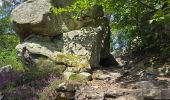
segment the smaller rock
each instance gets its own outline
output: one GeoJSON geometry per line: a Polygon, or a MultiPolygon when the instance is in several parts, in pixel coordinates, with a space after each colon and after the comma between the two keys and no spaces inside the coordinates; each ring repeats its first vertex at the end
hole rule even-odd
{"type": "Polygon", "coordinates": [[[112,81],[116,81],[117,80],[121,77],[123,76],[119,73],[110,73],[111,79],[112,81]]]}
{"type": "Polygon", "coordinates": [[[69,80],[71,76],[76,74],[77,73],[69,72],[64,72],[63,75],[66,80],[69,80]]]}
{"type": "Polygon", "coordinates": [[[58,87],[57,91],[61,91],[60,92],[62,91],[73,92],[75,91],[75,88],[73,84],[71,84],[63,82],[64,83],[59,84],[58,87]]]}
{"type": "Polygon", "coordinates": [[[62,82],[64,83],[62,83],[58,85],[58,89],[56,90],[61,91],[65,91],[66,89],[66,83],[62,82]]]}
{"type": "Polygon", "coordinates": [[[89,81],[92,80],[92,75],[89,73],[85,72],[81,72],[80,75],[81,76],[87,80],[89,81]]]}
{"type": "Polygon", "coordinates": [[[99,80],[110,80],[111,78],[111,76],[107,73],[105,73],[101,70],[95,70],[97,71],[93,72],[93,78],[99,80]]]}
{"type": "Polygon", "coordinates": [[[13,70],[11,69],[13,69],[11,65],[7,65],[0,68],[0,73],[7,73],[11,71],[13,70]]]}
{"type": "Polygon", "coordinates": [[[103,75],[98,75],[100,76],[96,77],[96,79],[101,80],[111,80],[111,76],[110,75],[102,74],[103,75]]]}
{"type": "Polygon", "coordinates": [[[94,89],[100,88],[99,87],[99,86],[90,86],[94,89]]]}

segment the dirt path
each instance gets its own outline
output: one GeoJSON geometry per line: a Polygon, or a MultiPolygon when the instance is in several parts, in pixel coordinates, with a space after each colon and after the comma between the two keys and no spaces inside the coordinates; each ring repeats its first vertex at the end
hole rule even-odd
{"type": "Polygon", "coordinates": [[[79,100],[142,100],[163,99],[170,99],[169,92],[170,94],[170,79],[168,70],[170,69],[170,63],[167,61],[163,63],[156,59],[151,57],[147,57],[145,58],[135,58],[126,60],[119,58],[117,58],[118,62],[122,65],[117,68],[113,67],[106,68],[102,68],[97,70],[94,70],[92,76],[93,76],[93,80],[86,83],[86,85],[81,86],[76,92],[76,99],[79,100]],[[162,72],[161,70],[162,67],[162,72]]]}

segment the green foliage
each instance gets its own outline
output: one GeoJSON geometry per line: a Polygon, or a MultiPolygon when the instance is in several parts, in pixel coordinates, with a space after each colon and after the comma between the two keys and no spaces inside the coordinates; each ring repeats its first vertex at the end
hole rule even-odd
{"type": "MultiPolygon", "coordinates": [[[[62,12],[78,12],[79,13],[86,9],[91,7],[93,5],[91,3],[93,2],[89,2],[92,0],[77,0],[76,2],[72,3],[69,4],[71,5],[64,8],[55,6],[53,7],[53,11],[57,14],[61,13],[62,12]]],[[[58,1],[54,0],[52,1],[57,1],[55,2],[53,3],[56,3],[57,6],[57,2],[58,1]]]]}
{"type": "Polygon", "coordinates": [[[7,65],[10,65],[8,64],[12,65],[12,67],[16,70],[21,70],[23,71],[25,67],[24,66],[21,62],[17,56],[16,50],[15,48],[16,46],[19,42],[19,38],[15,35],[7,35],[3,34],[5,35],[0,35],[0,67],[7,65]]]}
{"type": "Polygon", "coordinates": [[[116,35],[115,33],[119,33],[121,30],[121,34],[123,34],[123,37],[119,39],[123,39],[128,40],[128,44],[129,48],[133,50],[137,50],[141,49],[146,50],[150,48],[157,47],[159,48],[162,43],[163,43],[164,39],[168,39],[168,37],[165,33],[164,35],[165,30],[164,29],[164,25],[169,22],[168,19],[170,19],[170,17],[168,17],[170,13],[168,9],[169,9],[169,0],[159,1],[159,0],[131,0],[125,1],[121,0],[118,2],[115,1],[116,4],[109,8],[112,9],[108,13],[112,14],[113,18],[114,18],[112,22],[111,21],[112,31],[116,35]],[[162,37],[166,37],[167,38],[162,38],[162,37]],[[166,6],[164,6],[165,4],[166,2],[166,6]]]}
{"type": "Polygon", "coordinates": [[[162,0],[161,5],[162,3],[162,8],[157,10],[154,16],[153,15],[153,20],[152,18],[151,22],[156,21],[165,21],[165,19],[170,19],[170,0],[163,0],[165,1],[162,0]]]}

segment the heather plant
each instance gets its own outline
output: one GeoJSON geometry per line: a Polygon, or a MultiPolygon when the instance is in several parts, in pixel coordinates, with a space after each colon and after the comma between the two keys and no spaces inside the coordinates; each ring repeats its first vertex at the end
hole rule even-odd
{"type": "Polygon", "coordinates": [[[35,67],[32,68],[26,72],[24,74],[20,83],[27,83],[31,81],[37,80],[45,78],[47,78],[51,75],[56,76],[61,76],[62,73],[65,69],[65,65],[57,65],[52,61],[48,59],[43,58],[39,58],[39,59],[35,67]]]}
{"type": "Polygon", "coordinates": [[[2,91],[5,100],[21,100],[25,99],[32,100],[38,100],[38,96],[37,91],[43,90],[43,88],[48,86],[52,80],[53,82],[55,78],[56,79],[61,76],[62,72],[65,70],[65,66],[63,65],[57,65],[53,62],[44,58],[40,58],[39,61],[35,67],[24,72],[16,71],[5,72],[0,74],[0,88],[2,91]]]}
{"type": "Polygon", "coordinates": [[[15,85],[16,82],[20,79],[22,75],[21,72],[11,71],[9,72],[0,73],[0,89],[2,89],[6,87],[11,85],[15,85]]]}
{"type": "MultiPolygon", "coordinates": [[[[29,100],[39,100],[39,91],[41,91],[45,89],[43,88],[48,88],[49,84],[55,80],[58,80],[59,78],[53,75],[49,75],[48,77],[31,81],[30,81],[27,83],[18,84],[17,81],[16,81],[11,84],[12,83],[7,83],[9,84],[5,87],[6,88],[2,90],[3,96],[4,94],[4,99],[7,100],[26,100],[24,99],[29,100]]],[[[44,100],[46,100],[45,98],[44,100]]]]}

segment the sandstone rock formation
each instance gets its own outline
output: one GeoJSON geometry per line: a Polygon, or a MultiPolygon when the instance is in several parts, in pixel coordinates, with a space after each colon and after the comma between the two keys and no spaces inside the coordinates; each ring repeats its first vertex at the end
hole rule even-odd
{"type": "MultiPolygon", "coordinates": [[[[55,62],[56,66],[59,65],[63,65],[68,66],[66,70],[71,69],[70,71],[79,72],[88,72],[91,68],[95,68],[100,66],[101,59],[105,59],[109,58],[110,59],[110,55],[109,51],[110,47],[110,36],[111,34],[108,21],[104,16],[101,6],[95,6],[84,11],[80,17],[80,19],[72,19],[72,13],[67,13],[65,12],[57,15],[51,12],[51,8],[55,5],[59,7],[65,7],[71,3],[67,0],[61,1],[57,1],[57,4],[54,4],[49,0],[28,0],[22,4],[12,11],[11,15],[11,19],[13,27],[16,32],[20,37],[21,41],[22,41],[16,48],[18,52],[18,55],[25,64],[31,68],[38,65],[36,65],[40,58],[50,59],[51,61],[55,62]]],[[[117,65],[117,64],[112,56],[112,60],[108,61],[113,61],[112,65],[117,65]]]]}

